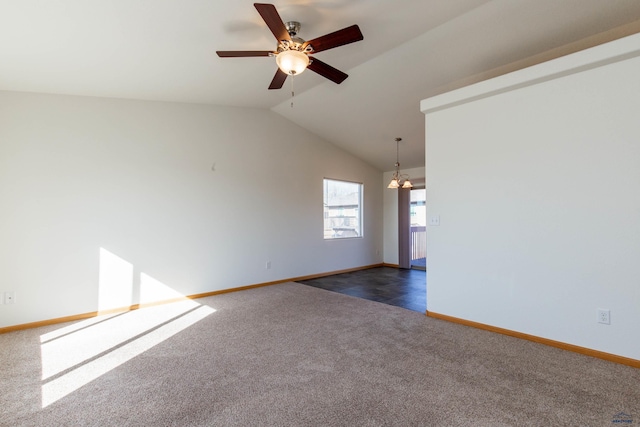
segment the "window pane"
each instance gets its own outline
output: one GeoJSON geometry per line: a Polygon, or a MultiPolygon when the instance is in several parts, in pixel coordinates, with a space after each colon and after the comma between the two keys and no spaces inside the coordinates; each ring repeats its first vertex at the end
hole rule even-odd
{"type": "Polygon", "coordinates": [[[411,226],[426,226],[426,189],[412,189],[410,193],[410,199],[411,207],[410,211],[411,217],[411,226]]]}
{"type": "Polygon", "coordinates": [[[328,179],[324,179],[324,238],[328,239],[362,237],[362,184],[328,179]]]}

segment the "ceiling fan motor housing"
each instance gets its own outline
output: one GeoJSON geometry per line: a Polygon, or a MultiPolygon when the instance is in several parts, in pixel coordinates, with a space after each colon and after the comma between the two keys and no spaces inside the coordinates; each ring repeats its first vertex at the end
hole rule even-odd
{"type": "Polygon", "coordinates": [[[297,33],[299,33],[301,26],[300,22],[294,21],[289,21],[285,23],[285,25],[286,29],[290,36],[293,37],[297,35],[297,33]]]}
{"type": "Polygon", "coordinates": [[[311,45],[304,46],[306,41],[301,38],[296,36],[300,30],[301,26],[300,22],[294,21],[288,21],[285,25],[287,31],[290,36],[290,40],[280,40],[277,49],[276,49],[278,53],[288,50],[293,50],[306,53],[310,53],[313,49],[311,45]]]}

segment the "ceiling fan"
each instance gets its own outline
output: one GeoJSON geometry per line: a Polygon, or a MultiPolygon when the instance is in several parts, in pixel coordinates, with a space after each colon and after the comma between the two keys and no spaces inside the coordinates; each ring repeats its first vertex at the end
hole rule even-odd
{"type": "Polygon", "coordinates": [[[273,51],[217,51],[218,57],[259,57],[266,56],[275,57],[278,69],[268,89],[281,89],[288,75],[298,75],[307,68],[338,84],[342,83],[349,75],[311,56],[316,53],[358,41],[363,40],[363,36],[358,26],[354,25],[322,36],[309,41],[296,37],[300,29],[300,23],[295,21],[284,23],[273,4],[254,3],[255,7],[278,42],[277,49],[273,51]]]}

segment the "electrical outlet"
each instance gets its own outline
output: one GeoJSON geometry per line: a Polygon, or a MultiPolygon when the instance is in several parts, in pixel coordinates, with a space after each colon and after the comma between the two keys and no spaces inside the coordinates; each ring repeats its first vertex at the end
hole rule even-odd
{"type": "Polygon", "coordinates": [[[14,304],[15,302],[15,292],[5,292],[4,295],[4,303],[7,304],[14,304]]]}
{"type": "Polygon", "coordinates": [[[438,215],[431,215],[429,219],[429,225],[432,226],[439,226],[440,224],[440,216],[438,215]]]}
{"type": "Polygon", "coordinates": [[[271,261],[266,261],[265,265],[265,269],[271,269],[271,261]]]}
{"type": "Polygon", "coordinates": [[[610,324],[610,310],[604,309],[597,309],[597,322],[603,324],[610,324]]]}

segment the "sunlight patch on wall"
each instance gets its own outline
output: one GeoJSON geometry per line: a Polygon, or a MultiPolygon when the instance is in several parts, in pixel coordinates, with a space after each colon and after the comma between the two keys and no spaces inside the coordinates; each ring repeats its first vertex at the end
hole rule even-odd
{"type": "Polygon", "coordinates": [[[105,249],[100,247],[99,262],[98,299],[98,311],[127,307],[131,306],[133,302],[133,265],[105,249]]]}
{"type": "Polygon", "coordinates": [[[140,304],[147,304],[160,301],[172,300],[182,298],[186,298],[181,294],[170,287],[148,275],[143,272],[140,276],[140,304]]]}

